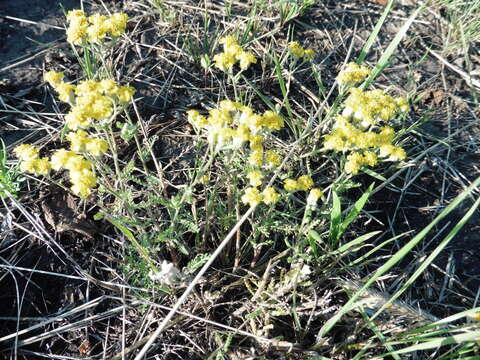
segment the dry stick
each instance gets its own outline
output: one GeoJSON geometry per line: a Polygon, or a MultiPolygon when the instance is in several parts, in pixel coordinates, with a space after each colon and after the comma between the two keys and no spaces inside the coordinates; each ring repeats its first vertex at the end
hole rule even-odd
{"type": "Polygon", "coordinates": [[[458,67],[454,65],[449,62],[444,58],[434,51],[424,45],[427,51],[435,57],[442,63],[450,69],[460,75],[467,83],[469,85],[477,88],[480,89],[480,80],[479,80],[472,78],[470,74],[458,67]]]}
{"type": "Polygon", "coordinates": [[[135,360],[141,360],[146,353],[171,319],[193,290],[196,285],[204,274],[216,259],[230,240],[240,228],[241,226],[254,211],[256,206],[250,208],[230,231],[225,238],[210,257],[179,299],[175,304],[172,309],[167,315],[148,341],[135,358],[135,360]]]}

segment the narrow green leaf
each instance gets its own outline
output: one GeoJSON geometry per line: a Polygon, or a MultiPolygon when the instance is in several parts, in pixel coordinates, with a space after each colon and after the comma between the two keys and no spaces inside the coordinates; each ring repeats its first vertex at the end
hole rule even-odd
{"type": "Polygon", "coordinates": [[[373,274],[361,289],[355,293],[345,305],[332,317],[320,329],[318,337],[323,338],[342,317],[356,306],[356,302],[363,292],[373,283],[409,253],[432,229],[439,222],[457,207],[480,183],[480,176],[466,189],[453,200],[435,219],[410,241],[406,244],[393,256],[373,274]]]}
{"type": "Polygon", "coordinates": [[[333,190],[332,193],[332,207],[330,217],[330,230],[329,234],[330,238],[331,241],[335,241],[337,238],[337,233],[338,233],[341,221],[341,203],[339,198],[335,190],[333,190]]]}
{"type": "MultiPolygon", "coordinates": [[[[418,8],[414,12],[403,25],[392,41],[381,56],[372,72],[362,85],[362,88],[365,88],[372,83],[375,78],[382,72],[384,68],[388,65],[390,58],[395,51],[406,34],[411,25],[420,12],[424,9],[426,5],[424,4],[418,8]]],[[[394,1],[390,0],[390,4],[394,1]]]]}
{"type": "Polygon", "coordinates": [[[356,201],[353,207],[349,213],[344,220],[340,223],[338,232],[335,241],[338,242],[341,236],[352,222],[356,219],[365,205],[374,187],[374,183],[372,183],[366,191],[360,198],[360,199],[356,201]]]}
{"type": "Polygon", "coordinates": [[[388,4],[386,5],[382,14],[380,18],[373,29],[362,50],[357,60],[357,64],[361,64],[365,59],[373,44],[377,38],[380,31],[388,15],[392,8],[394,2],[393,0],[389,0],[388,4]]]}
{"type": "Polygon", "coordinates": [[[463,228],[470,218],[473,215],[480,204],[480,197],[457,224],[448,234],[435,249],[421,264],[418,268],[399,290],[394,294],[391,297],[371,318],[372,320],[376,318],[382,311],[396,300],[425,270],[448,244],[462,228],[463,228]]]}

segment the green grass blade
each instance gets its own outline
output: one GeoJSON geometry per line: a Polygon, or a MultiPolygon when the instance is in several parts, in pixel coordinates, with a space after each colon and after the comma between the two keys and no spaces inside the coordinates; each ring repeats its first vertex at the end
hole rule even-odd
{"type": "Polygon", "coordinates": [[[362,88],[364,88],[371,84],[375,78],[379,75],[388,64],[390,59],[392,55],[395,51],[406,34],[411,25],[415,19],[419,14],[424,9],[426,5],[422,5],[421,7],[417,8],[414,12],[403,25],[392,41],[388,46],[378,61],[375,67],[369,77],[365,81],[362,85],[362,88]]]}
{"type": "Polygon", "coordinates": [[[378,316],[383,310],[391,304],[413,283],[433,261],[446,246],[465,225],[474,213],[480,204],[480,197],[476,201],[464,216],[452,230],[448,234],[435,249],[421,264],[411,277],[406,282],[371,318],[372,320],[378,316]]]}
{"type": "Polygon", "coordinates": [[[341,223],[339,227],[339,232],[337,235],[336,241],[338,241],[340,237],[345,231],[348,227],[358,216],[362,210],[366,203],[374,187],[374,183],[372,183],[366,191],[360,198],[360,199],[355,202],[352,209],[346,217],[341,223]]]}
{"type": "Polygon", "coordinates": [[[434,339],[430,341],[414,345],[392,352],[387,353],[382,355],[383,357],[395,354],[403,354],[415,351],[423,350],[436,349],[442,346],[453,344],[459,344],[471,341],[476,341],[480,336],[480,330],[458,335],[454,335],[442,338],[434,339]]]}
{"type": "Polygon", "coordinates": [[[333,241],[338,238],[338,234],[341,222],[341,202],[335,190],[332,190],[332,207],[330,215],[330,240],[333,241]]]}
{"type": "Polygon", "coordinates": [[[380,18],[373,29],[362,50],[357,60],[357,64],[361,64],[365,59],[373,44],[377,38],[380,31],[387,17],[393,6],[394,2],[393,0],[389,0],[389,1],[384,10],[380,18]]]}
{"type": "Polygon", "coordinates": [[[320,329],[318,337],[323,338],[342,317],[356,306],[356,301],[367,288],[409,253],[432,229],[438,223],[458,206],[480,183],[480,176],[466,189],[451,202],[435,219],[410,241],[406,244],[391,258],[375,272],[360,290],[353,295],[350,299],[338,312],[338,313],[328,320],[320,329]]]}

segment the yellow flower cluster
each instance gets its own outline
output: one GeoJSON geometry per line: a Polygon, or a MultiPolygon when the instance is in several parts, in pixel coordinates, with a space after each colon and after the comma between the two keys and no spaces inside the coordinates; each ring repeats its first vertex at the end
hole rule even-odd
{"type": "Polygon", "coordinates": [[[241,199],[243,203],[247,204],[252,207],[257,205],[261,202],[263,202],[268,205],[268,204],[272,204],[276,202],[280,199],[280,196],[273,187],[267,187],[261,192],[255,187],[250,187],[246,189],[244,194],[241,199]]]}
{"type": "Polygon", "coordinates": [[[269,132],[282,129],[284,125],[283,117],[269,109],[262,114],[257,114],[249,107],[230,100],[222,100],[218,107],[209,111],[209,116],[203,116],[196,110],[191,110],[187,112],[189,122],[196,128],[206,130],[207,138],[217,149],[228,148],[241,148],[244,144],[249,143],[248,163],[252,169],[245,174],[251,187],[247,188],[242,198],[242,202],[251,206],[255,206],[262,201],[268,205],[278,201],[280,195],[271,187],[267,188],[261,192],[257,187],[261,186],[265,176],[264,172],[273,169],[281,164],[281,158],[275,151],[264,148],[265,137],[269,132]]]}
{"type": "Polygon", "coordinates": [[[20,167],[21,171],[35,174],[36,175],[47,175],[51,169],[58,171],[65,169],[69,171],[69,177],[72,184],[71,188],[74,193],[82,197],[87,197],[91,192],[92,188],[96,186],[97,180],[93,171],[92,163],[83,156],[76,152],[85,152],[97,156],[108,150],[108,145],[104,140],[95,138],[88,137],[86,132],[80,130],[75,133],[71,133],[66,137],[71,143],[71,150],[62,149],[56,150],[52,155],[50,159],[38,157],[39,149],[29,144],[23,144],[16,147],[13,151],[20,160],[20,167]]]}
{"type": "Polygon", "coordinates": [[[70,149],[75,152],[86,152],[96,157],[101,155],[108,150],[108,143],[104,140],[99,138],[93,137],[89,137],[87,133],[83,130],[79,130],[75,132],[71,132],[65,137],[71,142],[70,149]]]}
{"type": "MultiPolygon", "coordinates": [[[[393,127],[379,124],[387,122],[400,112],[408,111],[409,107],[405,98],[395,98],[378,89],[368,91],[364,91],[358,88],[351,88],[349,97],[345,100],[343,114],[337,117],[334,128],[330,134],[325,136],[324,149],[340,152],[350,152],[345,163],[345,172],[356,175],[363,166],[375,167],[379,161],[379,157],[389,161],[400,161],[406,159],[406,153],[401,147],[393,145],[395,133],[393,127]]],[[[354,76],[349,79],[353,82],[354,76]]],[[[355,79],[360,79],[360,76],[355,79]]]]}
{"type": "Polygon", "coordinates": [[[42,175],[44,176],[48,174],[51,168],[51,165],[47,158],[43,158],[39,157],[39,150],[38,148],[28,144],[24,144],[17,146],[14,150],[15,155],[20,159],[20,171],[30,173],[37,175],[37,176],[42,175]]]}
{"type": "Polygon", "coordinates": [[[337,77],[337,81],[341,84],[348,84],[353,85],[361,82],[371,74],[371,70],[367,67],[353,62],[347,64],[343,70],[339,73],[337,77]]]}
{"type": "Polygon", "coordinates": [[[405,98],[394,98],[380,89],[376,89],[368,91],[364,91],[359,88],[350,88],[350,94],[344,103],[345,107],[343,112],[343,116],[352,117],[355,121],[359,122],[361,126],[366,127],[373,125],[381,121],[386,122],[388,121],[400,112],[405,112],[409,110],[409,107],[405,98]]]}
{"type": "Polygon", "coordinates": [[[250,164],[259,166],[264,165],[268,167],[278,166],[280,163],[280,157],[274,151],[270,150],[265,151],[263,146],[264,136],[267,132],[283,129],[284,123],[283,118],[278,114],[272,111],[268,110],[261,115],[254,112],[250,107],[228,100],[222,100],[218,107],[210,110],[208,117],[203,116],[196,110],[191,110],[187,111],[188,121],[197,128],[206,130],[208,139],[212,144],[216,144],[219,148],[228,145],[238,148],[248,141],[250,145],[250,164]]]}
{"type": "Polygon", "coordinates": [[[92,163],[83,156],[74,152],[63,149],[59,149],[52,154],[51,159],[52,168],[58,171],[62,169],[65,169],[69,171],[69,178],[72,185],[71,189],[76,194],[83,198],[88,196],[97,183],[97,179],[93,171],[92,163]]]}
{"type": "Polygon", "coordinates": [[[110,118],[119,106],[124,106],[130,102],[135,91],[134,87],[118,85],[114,80],[107,79],[99,81],[85,80],[76,85],[62,81],[65,75],[61,72],[49,71],[44,76],[45,81],[54,87],[62,101],[67,102],[71,105],[71,111],[65,116],[66,124],[72,131],[67,134],[66,138],[70,143],[70,150],[60,149],[53,153],[50,160],[38,158],[38,149],[34,148],[29,145],[22,145],[16,148],[15,152],[22,161],[21,170],[45,176],[51,168],[57,171],[65,169],[69,172],[69,178],[72,185],[71,189],[76,194],[82,197],[87,197],[98,182],[93,169],[93,163],[83,155],[98,157],[108,151],[108,143],[103,139],[89,135],[84,129],[88,129],[97,121],[110,118]]]}
{"type": "Polygon", "coordinates": [[[67,20],[69,24],[67,31],[67,41],[76,45],[81,45],[87,42],[99,43],[108,35],[115,37],[122,35],[125,31],[128,17],[125,13],[116,13],[108,17],[103,15],[97,14],[87,17],[83,10],[77,10],[68,11],[67,16],[67,20]]]}
{"type": "Polygon", "coordinates": [[[314,183],[312,178],[308,175],[303,175],[296,179],[297,180],[289,178],[284,180],[284,189],[289,192],[293,192],[301,190],[302,191],[307,191],[313,188],[314,183]]]}
{"type": "Polygon", "coordinates": [[[61,101],[68,102],[72,107],[70,111],[65,117],[66,123],[70,129],[75,130],[80,128],[85,129],[89,128],[92,124],[93,120],[107,119],[112,115],[117,104],[124,106],[130,102],[135,92],[134,88],[130,86],[121,86],[111,79],[107,79],[99,81],[89,80],[81,81],[77,86],[63,81],[64,74],[60,72],[50,71],[44,75],[45,81],[49,83],[57,92],[61,101]]]}
{"type": "Polygon", "coordinates": [[[220,44],[223,44],[224,50],[223,52],[215,55],[213,59],[216,67],[225,72],[230,71],[237,62],[239,62],[239,65],[242,70],[246,70],[253,62],[253,64],[257,62],[257,60],[252,52],[248,52],[244,51],[237,41],[233,36],[227,36],[220,39],[220,44]]]}
{"type": "Polygon", "coordinates": [[[315,55],[315,51],[312,49],[304,49],[298,42],[294,41],[289,43],[288,46],[290,52],[295,58],[299,59],[303,57],[304,57],[309,60],[313,59],[315,55]]]}

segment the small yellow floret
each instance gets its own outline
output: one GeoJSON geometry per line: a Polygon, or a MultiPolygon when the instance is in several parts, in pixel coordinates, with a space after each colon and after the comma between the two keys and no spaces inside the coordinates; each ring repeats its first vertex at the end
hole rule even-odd
{"type": "Polygon", "coordinates": [[[323,194],[323,193],[320,189],[316,188],[312,188],[314,189],[311,189],[307,198],[307,205],[311,206],[315,206],[316,205],[318,200],[323,194]]]}
{"type": "Polygon", "coordinates": [[[44,81],[48,83],[53,87],[55,88],[57,85],[61,83],[64,77],[64,73],[63,72],[49,71],[44,74],[44,81]]]}
{"type": "Polygon", "coordinates": [[[87,141],[85,145],[85,148],[87,152],[94,156],[99,156],[106,152],[108,149],[108,142],[102,139],[96,138],[89,138],[91,139],[87,139],[87,141]]]}
{"type": "Polygon", "coordinates": [[[52,168],[57,171],[64,167],[65,167],[68,162],[75,154],[72,152],[65,149],[59,149],[52,154],[50,161],[52,168]]]}
{"type": "Polygon", "coordinates": [[[306,49],[304,53],[305,58],[309,59],[307,60],[312,60],[315,56],[315,51],[312,49],[306,49]]]}
{"type": "Polygon", "coordinates": [[[284,124],[283,118],[278,114],[270,110],[266,110],[262,116],[263,120],[262,122],[263,126],[264,126],[271,130],[279,130],[283,128],[284,124]]]}
{"type": "Polygon", "coordinates": [[[125,31],[128,19],[128,15],[124,13],[115,13],[106,20],[105,25],[108,30],[112,36],[116,37],[122,35],[125,31]]]}
{"type": "Polygon", "coordinates": [[[222,37],[219,41],[219,43],[224,45],[225,49],[229,48],[238,44],[237,40],[231,35],[227,35],[229,36],[222,37]]]}
{"type": "Polygon", "coordinates": [[[293,192],[299,190],[299,185],[297,181],[293,179],[285,179],[284,182],[284,189],[289,192],[293,192]]]}
{"type": "Polygon", "coordinates": [[[132,86],[121,86],[118,90],[117,94],[118,96],[120,101],[124,103],[129,103],[132,99],[132,98],[136,91],[132,86]]]}
{"type": "Polygon", "coordinates": [[[259,170],[255,170],[248,172],[247,175],[246,175],[249,180],[251,186],[256,187],[260,186],[262,184],[262,180],[264,176],[259,170]]]}
{"type": "Polygon", "coordinates": [[[267,187],[261,193],[263,197],[262,201],[266,204],[272,204],[276,202],[280,199],[280,196],[273,187],[267,187]]]}
{"type": "Polygon", "coordinates": [[[88,141],[88,135],[85,131],[81,130],[77,130],[76,132],[71,132],[66,136],[67,140],[71,143],[70,149],[75,152],[85,151],[85,147],[88,141]]]}
{"type": "Polygon", "coordinates": [[[68,83],[64,82],[60,82],[55,86],[55,90],[56,90],[59,96],[59,99],[64,102],[69,102],[69,103],[73,102],[74,91],[75,89],[75,85],[68,83]]]}
{"type": "Polygon", "coordinates": [[[271,150],[267,150],[265,159],[269,166],[272,167],[276,167],[280,165],[281,163],[281,159],[279,155],[273,151],[271,150]]]}
{"type": "Polygon", "coordinates": [[[298,42],[294,41],[289,43],[288,46],[290,53],[294,55],[296,58],[300,58],[304,56],[305,54],[305,50],[298,42]]]}
{"type": "Polygon", "coordinates": [[[254,56],[252,52],[248,52],[242,51],[241,53],[237,55],[237,59],[240,63],[240,67],[242,70],[246,70],[251,64],[255,64],[257,61],[256,57],[254,56]]]}
{"type": "Polygon", "coordinates": [[[205,116],[200,115],[200,113],[196,110],[187,110],[187,120],[193,125],[197,127],[205,127],[209,124],[205,116]]]}
{"type": "Polygon", "coordinates": [[[91,162],[84,158],[83,156],[74,154],[76,155],[69,156],[71,157],[67,160],[67,161],[64,167],[72,173],[85,172],[83,171],[91,170],[92,166],[91,162]]]}
{"type": "Polygon", "coordinates": [[[65,117],[65,121],[68,128],[75,131],[80,128],[85,129],[89,128],[91,125],[91,119],[87,116],[87,112],[81,107],[75,106],[71,108],[71,110],[65,117]]]}
{"type": "Polygon", "coordinates": [[[38,158],[39,149],[36,147],[29,144],[22,144],[15,147],[13,151],[18,158],[23,161],[33,160],[38,158]]]}
{"type": "Polygon", "coordinates": [[[254,150],[250,153],[249,160],[250,164],[258,166],[261,166],[263,162],[263,149],[261,150],[254,150]]]}
{"type": "Polygon", "coordinates": [[[309,175],[302,175],[304,176],[300,176],[297,180],[297,183],[298,189],[305,191],[307,191],[311,189],[313,187],[314,183],[312,179],[309,175]]]}
{"type": "Polygon", "coordinates": [[[225,72],[231,70],[236,62],[236,56],[229,53],[221,52],[223,53],[216,54],[213,59],[214,63],[214,66],[221,70],[225,72]]]}
{"type": "Polygon", "coordinates": [[[21,162],[20,165],[20,169],[22,172],[26,172],[31,173],[35,175],[40,175],[44,176],[48,174],[51,168],[51,165],[47,158],[34,158],[33,159],[29,159],[21,162]]]}
{"type": "Polygon", "coordinates": [[[361,82],[370,75],[371,71],[368,67],[351,62],[352,63],[347,64],[343,70],[339,73],[337,77],[337,81],[341,84],[355,84],[361,82]]]}
{"type": "Polygon", "coordinates": [[[244,194],[241,199],[244,204],[248,204],[252,207],[257,205],[262,201],[263,197],[259,190],[254,187],[250,187],[246,189],[244,194]]]}
{"type": "Polygon", "coordinates": [[[91,192],[92,188],[97,184],[97,180],[92,171],[85,169],[84,170],[74,171],[70,171],[70,180],[73,184],[71,188],[73,192],[83,198],[87,197],[91,192]]]}

